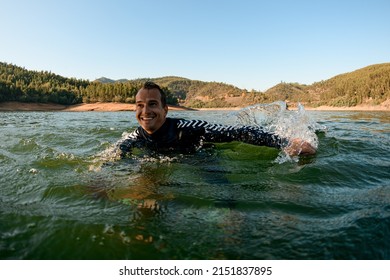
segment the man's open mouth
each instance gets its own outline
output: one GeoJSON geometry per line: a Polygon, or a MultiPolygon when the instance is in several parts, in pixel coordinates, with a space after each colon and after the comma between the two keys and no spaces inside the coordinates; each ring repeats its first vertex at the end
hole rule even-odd
{"type": "Polygon", "coordinates": [[[154,119],[156,117],[141,117],[141,120],[145,121],[149,121],[154,119]]]}

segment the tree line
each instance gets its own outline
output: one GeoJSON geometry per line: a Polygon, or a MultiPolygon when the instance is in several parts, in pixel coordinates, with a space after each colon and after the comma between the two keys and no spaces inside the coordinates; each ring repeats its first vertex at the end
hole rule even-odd
{"type": "Polygon", "coordinates": [[[63,104],[74,104],[82,102],[82,98],[81,91],[88,86],[89,82],[88,81],[72,78],[67,78],[45,71],[30,71],[12,64],[0,63],[0,102],[5,101],[38,102],[47,103],[49,102],[63,104]]]}
{"type": "MultiPolygon", "coordinates": [[[[142,84],[141,80],[128,81],[113,83],[104,83],[97,81],[89,82],[91,81],[72,78],[66,78],[47,71],[33,71],[10,64],[0,62],[0,102],[10,101],[51,103],[57,103],[67,105],[82,103],[109,102],[135,103],[135,96],[142,84]]],[[[177,97],[171,93],[170,89],[162,87],[167,96],[167,102],[173,105],[177,105],[178,101],[177,97]]]]}

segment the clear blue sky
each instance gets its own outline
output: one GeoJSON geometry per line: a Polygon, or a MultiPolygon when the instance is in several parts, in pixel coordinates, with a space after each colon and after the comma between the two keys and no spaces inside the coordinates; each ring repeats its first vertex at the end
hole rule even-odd
{"type": "Polygon", "coordinates": [[[198,80],[224,82],[242,88],[264,91],[282,81],[309,84],[373,64],[390,62],[390,0],[321,1],[245,0],[130,0],[91,1],[75,0],[58,1],[40,0],[34,1],[0,0],[0,61],[24,67],[30,70],[46,70],[63,76],[93,80],[103,76],[113,79],[151,78],[174,75],[198,80]]]}

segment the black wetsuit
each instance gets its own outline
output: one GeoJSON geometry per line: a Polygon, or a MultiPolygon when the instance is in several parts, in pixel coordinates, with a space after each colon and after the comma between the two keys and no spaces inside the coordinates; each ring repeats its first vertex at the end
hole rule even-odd
{"type": "Polygon", "coordinates": [[[248,126],[230,126],[215,124],[211,124],[207,122],[199,120],[188,120],[172,118],[167,118],[165,122],[160,129],[150,135],[140,126],[126,138],[118,144],[119,151],[122,157],[132,152],[133,148],[146,148],[159,153],[174,151],[185,153],[194,152],[205,143],[209,142],[216,143],[236,141],[244,142],[249,144],[279,148],[282,146],[283,139],[272,133],[266,132],[259,128],[248,126]]]}

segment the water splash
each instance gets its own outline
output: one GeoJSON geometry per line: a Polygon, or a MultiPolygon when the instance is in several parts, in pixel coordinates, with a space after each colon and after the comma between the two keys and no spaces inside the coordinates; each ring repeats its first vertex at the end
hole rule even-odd
{"type": "MultiPolygon", "coordinates": [[[[121,152],[119,149],[119,144],[129,137],[130,133],[126,132],[123,132],[121,138],[115,143],[111,144],[99,153],[93,156],[90,161],[89,171],[94,171],[99,172],[104,164],[111,162],[115,162],[122,159],[121,152]]],[[[133,148],[130,158],[140,164],[151,162],[152,163],[162,163],[169,164],[173,162],[176,162],[181,159],[184,155],[175,153],[171,155],[160,154],[160,153],[145,149],[133,148]]]]}
{"type": "Polygon", "coordinates": [[[263,127],[263,128],[268,126],[268,124],[272,122],[278,114],[282,112],[287,110],[287,106],[285,102],[280,101],[268,104],[257,104],[246,107],[233,114],[236,116],[236,121],[238,125],[245,125],[263,127]]]}
{"type": "Polygon", "coordinates": [[[101,170],[103,164],[109,162],[114,162],[120,160],[121,158],[120,152],[117,145],[127,138],[131,134],[127,132],[123,132],[121,137],[117,142],[113,144],[109,144],[105,149],[92,157],[90,167],[89,165],[89,170],[91,171],[95,171],[97,172],[101,170]]]}
{"type": "MultiPolygon", "coordinates": [[[[289,110],[286,103],[282,101],[278,101],[270,104],[256,104],[242,109],[236,113],[236,123],[239,125],[246,125],[260,127],[266,131],[274,133],[287,140],[285,146],[289,145],[291,140],[298,138],[306,142],[310,143],[313,147],[317,149],[319,144],[316,132],[321,131],[325,131],[326,127],[319,124],[310,118],[303,105],[298,103],[298,110],[289,110]]],[[[278,157],[277,162],[281,163],[292,159],[283,152],[278,157]]]]}

